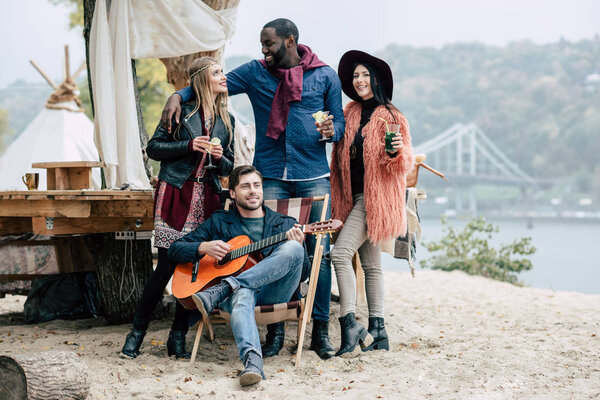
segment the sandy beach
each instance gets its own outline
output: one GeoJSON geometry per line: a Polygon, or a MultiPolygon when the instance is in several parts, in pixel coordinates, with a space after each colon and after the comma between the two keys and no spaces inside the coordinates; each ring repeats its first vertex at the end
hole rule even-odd
{"type": "MultiPolygon", "coordinates": [[[[251,388],[241,389],[236,376],[241,367],[229,325],[215,327],[216,340],[213,344],[203,338],[196,363],[167,358],[166,342],[171,320],[152,321],[138,360],[122,360],[118,355],[130,325],[109,326],[103,319],[68,321],[57,320],[37,325],[24,325],[21,313],[25,296],[8,296],[0,301],[0,354],[8,355],[66,349],[78,353],[88,365],[91,384],[88,399],[189,399],[202,398],[284,399],[293,396],[311,399],[333,398],[386,399],[600,399],[600,296],[520,287],[458,272],[418,271],[414,280],[408,272],[386,272],[386,324],[390,339],[390,351],[367,352],[350,359],[335,358],[323,361],[307,348],[310,341],[310,324],[306,339],[302,365],[294,368],[291,350],[295,342],[295,324],[287,324],[286,346],[278,356],[264,360],[268,379],[251,388]]],[[[339,346],[338,304],[332,303],[330,330],[334,345],[339,346]]],[[[358,317],[366,325],[367,311],[364,304],[359,306],[358,317]]],[[[188,348],[192,349],[193,333],[188,333],[188,348]]]]}

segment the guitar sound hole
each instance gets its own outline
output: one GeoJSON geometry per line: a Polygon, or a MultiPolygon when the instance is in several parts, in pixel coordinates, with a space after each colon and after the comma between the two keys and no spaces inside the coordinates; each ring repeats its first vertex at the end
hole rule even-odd
{"type": "Polygon", "coordinates": [[[231,261],[231,259],[229,255],[226,255],[224,258],[219,261],[216,262],[215,265],[216,268],[223,268],[227,263],[231,261]]]}

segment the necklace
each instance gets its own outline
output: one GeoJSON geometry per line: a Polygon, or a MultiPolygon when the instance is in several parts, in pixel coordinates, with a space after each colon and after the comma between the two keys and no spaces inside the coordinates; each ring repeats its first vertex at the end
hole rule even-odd
{"type": "Polygon", "coordinates": [[[212,124],[212,116],[209,116],[205,118],[204,125],[206,129],[210,131],[212,124]]]}

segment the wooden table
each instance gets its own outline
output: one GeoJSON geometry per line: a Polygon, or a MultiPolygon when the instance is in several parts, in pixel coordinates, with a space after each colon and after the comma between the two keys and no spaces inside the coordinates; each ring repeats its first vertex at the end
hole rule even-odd
{"type": "MultiPolygon", "coordinates": [[[[146,282],[152,271],[152,257],[150,236],[144,233],[142,241],[135,233],[135,240],[121,241],[114,232],[153,231],[153,190],[55,190],[33,191],[0,191],[0,235],[26,233],[30,232],[52,236],[51,242],[67,241],[70,250],[74,245],[81,246],[89,253],[98,281],[99,293],[104,315],[111,323],[121,323],[130,322],[135,313],[146,282]],[[126,299],[122,301],[123,293],[127,294],[126,299]],[[124,265],[127,269],[127,273],[123,274],[124,265]],[[74,235],[82,237],[67,237],[74,235]]],[[[4,278],[29,279],[33,277],[14,274],[0,262],[0,282],[4,272],[4,278]]],[[[65,272],[70,266],[61,261],[58,272],[65,272]]],[[[82,271],[82,265],[73,265],[72,271],[82,271]]],[[[71,259],[74,251],[69,251],[64,258],[71,259]]],[[[34,244],[28,242],[24,245],[34,244]]]]}
{"type": "Polygon", "coordinates": [[[46,191],[0,191],[0,235],[31,232],[50,236],[73,234],[115,232],[120,231],[153,231],[153,190],[48,190],[46,191]]]}
{"type": "Polygon", "coordinates": [[[77,161],[73,162],[41,162],[32,164],[32,168],[47,169],[47,190],[67,190],[88,189],[92,189],[92,175],[91,168],[96,167],[105,167],[104,163],[100,162],[84,161],[77,161]]]}

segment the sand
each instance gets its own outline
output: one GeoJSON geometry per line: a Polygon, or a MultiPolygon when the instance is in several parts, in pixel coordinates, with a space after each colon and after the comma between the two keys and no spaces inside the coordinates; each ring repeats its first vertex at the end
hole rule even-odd
{"type": "MultiPolygon", "coordinates": [[[[217,340],[212,344],[204,338],[195,364],[167,357],[165,345],[171,321],[161,320],[152,322],[139,357],[135,360],[122,360],[118,355],[130,325],[110,326],[103,320],[53,321],[37,325],[24,325],[22,314],[24,296],[8,296],[0,302],[0,354],[35,353],[50,350],[68,350],[78,353],[88,364],[91,384],[88,399],[294,399],[352,398],[363,399],[600,399],[600,296],[520,287],[458,272],[418,271],[415,280],[407,273],[386,271],[386,325],[390,338],[390,351],[367,352],[350,359],[334,358],[324,362],[305,346],[302,365],[294,368],[291,350],[295,342],[295,324],[288,324],[286,346],[278,356],[264,360],[268,379],[253,387],[241,389],[236,375],[241,368],[232,334],[228,325],[216,327],[217,340]]],[[[330,328],[333,344],[339,346],[338,305],[333,302],[330,328]]],[[[364,324],[367,320],[366,305],[361,304],[356,314],[364,324]]],[[[190,332],[187,343],[190,350],[194,334],[190,332]]],[[[306,342],[310,344],[310,324],[306,342]]]]}

